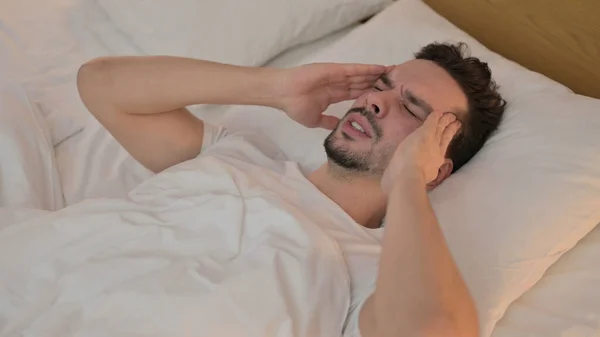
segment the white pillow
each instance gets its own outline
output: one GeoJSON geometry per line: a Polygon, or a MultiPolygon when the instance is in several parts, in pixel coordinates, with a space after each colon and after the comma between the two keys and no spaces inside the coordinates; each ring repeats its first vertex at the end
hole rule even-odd
{"type": "Polygon", "coordinates": [[[44,210],[55,210],[63,207],[62,193],[58,174],[54,161],[54,155],[49,133],[44,121],[37,108],[21,87],[13,83],[5,83],[0,86],[0,207],[39,209],[44,210]]]}
{"type": "Polygon", "coordinates": [[[361,25],[361,23],[357,23],[343,29],[327,35],[317,40],[304,44],[298,45],[283,52],[267,62],[264,66],[268,67],[281,68],[291,67],[297,65],[299,61],[317,54],[318,53],[342,38],[361,25]]]}
{"type": "Polygon", "coordinates": [[[600,269],[597,264],[600,259],[600,227],[596,227],[571,250],[565,254],[553,265],[536,285],[510,306],[505,315],[498,323],[491,337],[514,337],[518,336],[537,337],[585,337],[600,336],[600,291],[598,291],[598,283],[600,279],[600,269]]]}
{"type": "MultiPolygon", "coordinates": [[[[488,61],[509,105],[501,128],[477,156],[432,193],[431,198],[452,252],[474,296],[481,320],[482,336],[487,337],[510,304],[538,281],[546,269],[590,231],[600,220],[600,111],[600,100],[575,95],[565,87],[503,58],[487,49],[418,0],[401,0],[318,55],[302,62],[329,61],[393,64],[409,60],[419,48],[433,41],[466,41],[471,48],[473,55],[488,61]]],[[[292,122],[280,112],[264,108],[234,107],[221,116],[212,118],[213,123],[220,123],[231,128],[253,130],[266,134],[281,146],[290,159],[300,162],[305,172],[313,170],[326,160],[322,143],[328,131],[306,129],[292,122]]],[[[330,108],[327,113],[342,117],[351,101],[330,108]]]]}
{"type": "Polygon", "coordinates": [[[182,0],[175,2],[136,0],[98,0],[99,5],[103,7],[113,21],[144,53],[178,55],[241,65],[260,65],[289,47],[316,39],[329,33],[350,25],[383,9],[392,0],[258,0],[250,1],[228,0],[182,0]]]}
{"type": "Polygon", "coordinates": [[[83,63],[95,57],[120,54],[129,55],[140,53],[93,1],[83,0],[48,1],[28,0],[1,0],[0,5],[1,30],[10,34],[0,34],[0,65],[4,67],[0,74],[0,78],[7,78],[6,71],[27,90],[28,96],[40,104],[40,112],[45,118],[50,130],[52,143],[56,145],[80,129],[85,117],[89,115],[77,92],[76,75],[79,68],[83,63]]]}

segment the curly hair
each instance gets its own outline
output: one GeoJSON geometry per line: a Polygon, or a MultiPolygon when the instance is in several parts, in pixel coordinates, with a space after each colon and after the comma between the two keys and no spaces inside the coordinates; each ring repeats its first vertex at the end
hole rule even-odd
{"type": "Polygon", "coordinates": [[[447,155],[453,162],[453,172],[455,172],[471,159],[483,146],[486,141],[499,126],[505,109],[506,103],[498,91],[498,85],[492,80],[491,71],[487,63],[469,55],[469,51],[466,43],[449,44],[436,42],[425,46],[413,56],[417,59],[422,59],[432,61],[445,70],[459,85],[466,96],[468,105],[466,115],[462,121],[462,128],[449,145],[447,155]]]}

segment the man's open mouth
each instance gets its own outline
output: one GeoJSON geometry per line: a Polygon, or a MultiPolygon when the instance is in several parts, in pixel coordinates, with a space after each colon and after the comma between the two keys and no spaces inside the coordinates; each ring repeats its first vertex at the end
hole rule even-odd
{"type": "Polygon", "coordinates": [[[370,138],[372,138],[374,133],[372,128],[367,118],[359,113],[352,113],[347,117],[347,122],[351,128],[357,131],[370,138]]]}

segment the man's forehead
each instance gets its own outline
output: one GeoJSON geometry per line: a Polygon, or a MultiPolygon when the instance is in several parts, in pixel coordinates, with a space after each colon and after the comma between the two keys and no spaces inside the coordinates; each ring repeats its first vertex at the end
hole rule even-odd
{"type": "Polygon", "coordinates": [[[445,73],[443,69],[433,62],[426,60],[414,59],[393,66],[389,68],[387,74],[391,77],[399,77],[402,79],[413,77],[418,80],[419,79],[426,79],[428,75],[439,74],[441,71],[445,73]]]}
{"type": "Polygon", "coordinates": [[[442,68],[432,61],[415,59],[403,63],[388,67],[387,78],[396,86],[402,86],[429,103],[436,110],[446,110],[455,112],[467,110],[467,100],[465,95],[457,82],[442,68]]]}

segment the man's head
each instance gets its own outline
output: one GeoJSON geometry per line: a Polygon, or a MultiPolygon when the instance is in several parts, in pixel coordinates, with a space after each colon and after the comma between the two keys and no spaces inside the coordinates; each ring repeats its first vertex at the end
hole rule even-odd
{"type": "Polygon", "coordinates": [[[491,72],[487,64],[467,55],[467,48],[465,44],[444,44],[434,43],[426,46],[415,54],[416,59],[388,68],[387,72],[375,84],[372,91],[363,95],[356,100],[352,107],[325,141],[325,147],[330,163],[347,171],[367,176],[378,177],[382,175],[398,145],[412,132],[422,124],[431,111],[453,112],[463,125],[448,148],[446,164],[440,168],[440,176],[436,179],[440,182],[463,165],[476,154],[490,135],[499,125],[506,103],[497,91],[497,86],[491,78],[491,72]]]}

